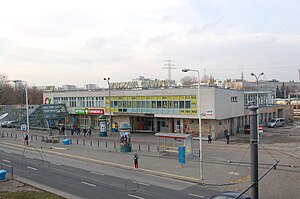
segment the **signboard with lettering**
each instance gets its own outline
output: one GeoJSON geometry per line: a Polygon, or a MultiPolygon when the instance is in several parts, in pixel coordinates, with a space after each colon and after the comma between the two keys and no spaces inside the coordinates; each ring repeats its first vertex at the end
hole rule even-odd
{"type": "Polygon", "coordinates": [[[75,114],[80,115],[99,115],[104,114],[104,109],[94,108],[79,108],[75,109],[75,114]]]}
{"type": "Polygon", "coordinates": [[[205,113],[207,117],[208,116],[213,116],[213,109],[206,109],[205,113]]]}
{"type": "Polygon", "coordinates": [[[163,87],[167,87],[174,83],[172,80],[171,82],[168,80],[149,80],[151,81],[137,82],[139,81],[123,82],[118,82],[110,83],[111,90],[112,89],[124,89],[141,88],[154,88],[163,87]]]}

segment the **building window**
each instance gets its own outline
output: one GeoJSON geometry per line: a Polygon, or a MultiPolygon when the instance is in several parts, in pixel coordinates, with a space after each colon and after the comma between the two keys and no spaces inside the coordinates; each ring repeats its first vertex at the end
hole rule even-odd
{"type": "Polygon", "coordinates": [[[179,101],[179,107],[180,109],[184,109],[184,101],[179,101]]]}
{"type": "Polygon", "coordinates": [[[235,96],[231,97],[231,102],[238,102],[237,97],[238,96],[235,96]]]}

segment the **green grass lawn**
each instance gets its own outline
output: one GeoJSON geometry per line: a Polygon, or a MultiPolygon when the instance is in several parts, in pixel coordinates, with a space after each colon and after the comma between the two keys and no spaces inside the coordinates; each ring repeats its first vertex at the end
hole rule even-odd
{"type": "Polygon", "coordinates": [[[3,199],[66,199],[63,197],[61,197],[51,193],[47,192],[39,192],[30,191],[26,192],[0,192],[0,198],[3,199]]]}

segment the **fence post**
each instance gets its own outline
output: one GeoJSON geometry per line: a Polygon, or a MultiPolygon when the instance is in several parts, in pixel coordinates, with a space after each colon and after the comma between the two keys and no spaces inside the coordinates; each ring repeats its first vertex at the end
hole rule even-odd
{"type": "Polygon", "coordinates": [[[107,141],[105,141],[105,146],[107,149],[107,141]]]}
{"type": "Polygon", "coordinates": [[[99,139],[98,141],[98,148],[100,146],[99,139]]]}
{"type": "Polygon", "coordinates": [[[114,141],[114,148],[116,148],[116,143],[114,141]]]}
{"type": "Polygon", "coordinates": [[[90,140],[90,146],[92,146],[92,140],[90,140]]]}
{"type": "Polygon", "coordinates": [[[85,139],[83,139],[83,145],[85,145],[85,139]]]}
{"type": "Polygon", "coordinates": [[[77,146],[79,143],[78,142],[78,138],[77,141],[77,146]]]}
{"type": "Polygon", "coordinates": [[[159,154],[159,145],[157,145],[157,151],[159,154]]]}
{"type": "Polygon", "coordinates": [[[141,147],[139,143],[138,148],[138,150],[141,151],[141,147]]]}
{"type": "Polygon", "coordinates": [[[150,145],[148,145],[148,152],[150,152],[150,145]]]}

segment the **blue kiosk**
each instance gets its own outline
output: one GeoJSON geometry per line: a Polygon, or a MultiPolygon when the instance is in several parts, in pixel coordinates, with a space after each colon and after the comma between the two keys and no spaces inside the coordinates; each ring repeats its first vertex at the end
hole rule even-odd
{"type": "Polygon", "coordinates": [[[129,124],[124,123],[124,124],[121,125],[120,130],[120,152],[131,152],[132,150],[131,140],[131,136],[130,134],[131,128],[129,124]]]}

